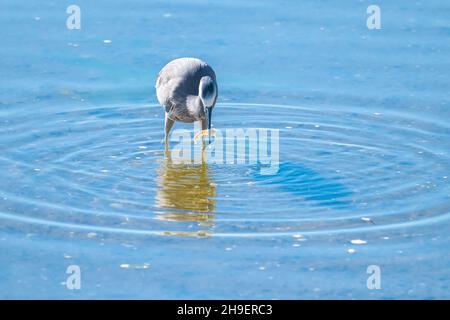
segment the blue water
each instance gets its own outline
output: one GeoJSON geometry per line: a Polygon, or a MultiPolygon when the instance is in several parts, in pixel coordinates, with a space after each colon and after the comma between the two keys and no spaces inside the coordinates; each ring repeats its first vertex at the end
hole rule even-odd
{"type": "MultiPolygon", "coordinates": [[[[2,1],[0,16],[0,298],[250,298],[421,299],[450,298],[450,110],[450,3],[445,1],[376,1],[381,8],[382,30],[368,30],[366,9],[373,1],[117,1],[75,1],[81,9],[81,30],[66,29],[67,3],[55,1],[2,1]],[[187,165],[170,163],[163,151],[163,109],[158,106],[153,86],[158,72],[169,60],[185,56],[199,57],[211,63],[218,75],[219,99],[213,117],[214,128],[271,128],[280,130],[280,165],[276,175],[261,175],[257,165],[205,164],[187,165]],[[76,264],[81,270],[81,290],[68,290],[66,268],[76,264]],[[368,290],[366,269],[373,264],[381,269],[381,289],[368,290]]],[[[176,124],[176,128],[192,130],[192,126],[176,124]]]]}

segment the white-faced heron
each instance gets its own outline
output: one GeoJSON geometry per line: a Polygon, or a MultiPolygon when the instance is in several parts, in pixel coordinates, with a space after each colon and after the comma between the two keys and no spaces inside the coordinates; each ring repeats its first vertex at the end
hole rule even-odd
{"type": "Polygon", "coordinates": [[[207,63],[199,59],[193,58],[179,58],[168,63],[159,73],[155,84],[158,101],[165,109],[165,141],[168,142],[168,135],[175,121],[187,123],[192,123],[196,121],[201,121],[201,127],[203,131],[207,129],[210,136],[211,126],[212,112],[218,96],[218,91],[215,72],[207,63]]]}

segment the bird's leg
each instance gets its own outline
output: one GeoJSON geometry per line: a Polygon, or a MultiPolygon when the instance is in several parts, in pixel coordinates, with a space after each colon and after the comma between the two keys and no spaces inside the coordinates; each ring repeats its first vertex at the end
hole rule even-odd
{"type": "Polygon", "coordinates": [[[205,117],[205,119],[202,119],[201,122],[201,130],[204,131],[202,130],[207,130],[208,128],[208,121],[205,117]]]}
{"type": "Polygon", "coordinates": [[[174,124],[174,120],[173,120],[168,117],[168,113],[166,111],[165,116],[165,144],[166,150],[168,149],[169,145],[169,133],[174,124]]]}
{"type": "MultiPolygon", "coordinates": [[[[201,129],[202,131],[207,130],[208,126],[208,124],[207,119],[203,119],[199,122],[201,122],[201,129]]],[[[206,139],[202,138],[202,149],[204,150],[206,146],[205,140],[206,139]]]]}

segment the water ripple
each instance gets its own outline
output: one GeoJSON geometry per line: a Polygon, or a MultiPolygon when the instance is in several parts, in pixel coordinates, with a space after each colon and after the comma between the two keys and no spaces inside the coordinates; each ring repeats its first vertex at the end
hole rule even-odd
{"type": "Polygon", "coordinates": [[[280,130],[280,167],[276,175],[262,176],[257,165],[209,164],[178,165],[170,162],[164,155],[162,142],[162,109],[155,105],[84,107],[75,106],[63,111],[44,108],[47,123],[39,123],[37,119],[22,109],[0,111],[8,120],[0,130],[0,181],[0,218],[2,228],[12,228],[27,233],[38,228],[38,232],[55,232],[63,236],[75,231],[134,236],[168,236],[279,237],[299,234],[311,236],[356,233],[370,234],[385,230],[398,230],[442,222],[449,220],[450,128],[446,123],[433,121],[416,115],[393,112],[374,113],[352,108],[326,109],[285,105],[236,103],[222,103],[217,106],[214,122],[215,128],[272,128],[280,130]]]}

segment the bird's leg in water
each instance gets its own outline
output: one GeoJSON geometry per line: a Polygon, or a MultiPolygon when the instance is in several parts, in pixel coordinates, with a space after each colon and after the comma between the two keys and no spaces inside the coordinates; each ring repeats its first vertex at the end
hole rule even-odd
{"type": "MultiPolygon", "coordinates": [[[[201,120],[201,127],[202,133],[203,131],[208,129],[208,121],[205,117],[205,119],[201,120]]],[[[202,143],[203,151],[206,146],[206,143],[204,139],[202,137],[202,143]]]]}
{"type": "Polygon", "coordinates": [[[208,121],[207,119],[203,119],[199,122],[201,122],[201,128],[202,132],[203,130],[207,130],[208,128],[208,121]]]}
{"type": "Polygon", "coordinates": [[[165,116],[165,146],[167,150],[169,146],[169,133],[174,123],[174,120],[173,120],[168,117],[168,113],[166,111],[165,116]]]}

